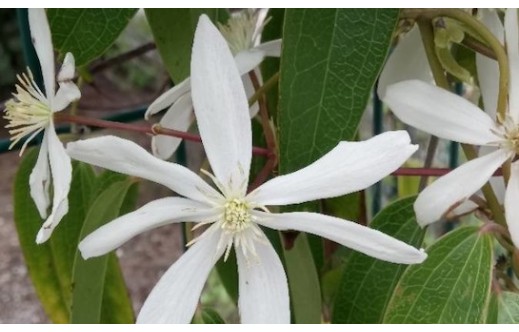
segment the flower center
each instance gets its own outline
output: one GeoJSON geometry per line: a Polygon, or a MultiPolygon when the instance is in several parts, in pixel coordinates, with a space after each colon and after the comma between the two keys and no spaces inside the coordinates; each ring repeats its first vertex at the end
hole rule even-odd
{"type": "Polygon", "coordinates": [[[13,98],[6,103],[5,115],[4,118],[10,122],[5,128],[9,128],[9,132],[12,142],[9,148],[10,149],[24,137],[28,135],[32,135],[24,142],[20,154],[22,154],[25,148],[30,141],[50,123],[53,114],[46,98],[34,81],[32,73],[29,70],[27,74],[18,75],[19,84],[16,85],[16,93],[13,93],[13,98]]]}
{"type": "Polygon", "coordinates": [[[250,226],[252,219],[250,212],[250,208],[248,204],[244,201],[239,199],[233,199],[226,202],[224,206],[225,210],[223,218],[223,223],[222,228],[228,231],[236,233],[242,231],[250,226]]]}
{"type": "Polygon", "coordinates": [[[258,15],[248,9],[230,17],[225,25],[219,23],[219,29],[227,42],[233,55],[235,55],[242,51],[247,50],[252,48],[262,27],[258,27],[258,15]]]}
{"type": "Polygon", "coordinates": [[[507,116],[505,120],[502,125],[504,132],[503,137],[505,141],[505,147],[513,151],[517,154],[519,154],[519,127],[516,125],[511,117],[507,116]]]}

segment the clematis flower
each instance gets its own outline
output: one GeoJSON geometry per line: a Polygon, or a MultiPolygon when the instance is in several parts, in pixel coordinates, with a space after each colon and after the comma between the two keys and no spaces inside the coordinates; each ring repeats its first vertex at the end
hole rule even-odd
{"type": "MultiPolygon", "coordinates": [[[[245,10],[230,17],[226,25],[220,25],[220,30],[233,54],[246,91],[247,97],[250,97],[256,92],[248,73],[254,69],[257,77],[261,79],[259,71],[255,70],[265,57],[279,57],[281,50],[281,39],[275,40],[259,44],[259,40],[263,29],[268,20],[265,20],[266,10],[245,10]]],[[[193,104],[191,97],[191,79],[187,78],[157,98],[148,108],[145,115],[145,119],[167,108],[165,113],[159,123],[163,127],[183,131],[187,131],[194,121],[193,104]]],[[[180,138],[162,135],[152,136],[151,148],[154,155],[163,159],[169,159],[176,150],[181,142],[180,138]]],[[[250,109],[250,116],[254,117],[260,108],[256,102],[250,109]]]]}
{"type": "Polygon", "coordinates": [[[30,141],[43,131],[43,139],[36,164],[30,176],[30,193],[42,219],[46,219],[37,235],[36,242],[41,243],[45,242],[63,217],[68,211],[68,194],[70,187],[72,171],[71,162],[56,134],[53,119],[53,114],[66,108],[71,102],[80,98],[80,92],[76,85],[71,81],[74,74],[74,59],[71,53],[66,54],[63,65],[57,77],[59,88],[55,90],[55,77],[54,56],[50,30],[44,9],[29,9],[28,14],[31,34],[36,52],[40,63],[45,88],[43,92],[35,82],[31,72],[18,76],[19,83],[16,87],[16,93],[12,93],[14,98],[7,102],[4,116],[9,122],[8,126],[12,141],[11,148],[26,136],[26,140],[20,151],[20,156],[30,141]],[[52,209],[48,216],[48,209],[51,203],[51,197],[49,191],[51,181],[53,186],[52,209]]]}
{"type": "MultiPolygon", "coordinates": [[[[468,101],[452,93],[429,84],[416,80],[402,82],[389,86],[384,100],[401,120],[408,124],[437,136],[462,143],[486,147],[487,151],[479,157],[464,164],[448,174],[440,178],[422,192],[417,199],[414,206],[418,221],[423,226],[435,221],[466,200],[486,183],[499,166],[508,160],[514,160],[519,150],[519,96],[516,92],[519,85],[519,33],[516,9],[508,9],[505,16],[505,35],[511,74],[508,115],[503,123],[499,123],[468,101]]],[[[511,168],[511,176],[506,190],[504,202],[506,218],[514,245],[519,248],[519,207],[516,203],[519,199],[519,163],[514,161],[511,168]]],[[[492,87],[491,83],[482,83],[486,108],[490,114],[495,114],[497,91],[495,86],[489,90],[488,86],[492,87]]]]}
{"type": "Polygon", "coordinates": [[[78,246],[85,258],[100,256],[118,247],[137,234],[165,224],[187,221],[198,223],[195,227],[208,226],[202,234],[192,242],[186,253],[164,274],[147,299],[137,319],[137,323],[188,323],[194,314],[203,286],[212,268],[221,256],[225,259],[233,247],[236,253],[239,273],[239,306],[242,323],[290,323],[288,286],[282,263],[260,227],[264,226],[278,230],[292,229],[319,235],[374,257],[392,262],[410,264],[422,262],[427,256],[424,252],[380,232],[349,221],[316,213],[270,213],[266,206],[277,206],[342,195],[367,188],[400,166],[418,148],[409,143],[410,139],[406,131],[388,132],[364,142],[342,142],[316,162],[294,173],[274,178],[247,194],[247,188],[252,152],[252,136],[246,95],[232,55],[219,32],[206,16],[201,16],[195,34],[191,66],[191,80],[194,108],[204,147],[214,175],[208,173],[216,189],[186,168],[154,157],[132,142],[114,137],[101,137],[67,144],[67,151],[75,159],[163,184],[183,197],[164,198],[151,202],[134,212],[123,216],[105,225],[86,237],[78,246]]]}

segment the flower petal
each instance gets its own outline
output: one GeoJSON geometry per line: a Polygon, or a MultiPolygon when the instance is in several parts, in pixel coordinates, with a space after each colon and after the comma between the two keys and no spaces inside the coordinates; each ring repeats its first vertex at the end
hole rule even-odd
{"type": "Polygon", "coordinates": [[[410,144],[409,134],[403,130],[383,133],[363,142],[341,142],[333,149],[314,163],[300,170],[290,174],[277,177],[267,182],[248,195],[248,200],[261,205],[274,205],[295,204],[316,199],[333,197],[346,194],[367,188],[395,170],[417,150],[418,146],[410,144]]]}
{"type": "Polygon", "coordinates": [[[51,213],[38,232],[36,240],[38,244],[45,242],[50,236],[61,220],[68,213],[68,197],[72,176],[72,167],[70,158],[67,154],[61,142],[55,132],[52,122],[44,134],[48,135],[48,156],[52,178],[53,192],[52,209],[51,213]]]}
{"type": "Polygon", "coordinates": [[[177,164],[167,162],[154,157],[141,147],[130,141],[120,138],[112,136],[104,136],[95,138],[73,142],[67,145],[67,152],[72,158],[98,166],[122,173],[147,179],[154,182],[162,184],[181,195],[202,202],[214,202],[223,199],[221,195],[204,181],[197,175],[188,169],[177,164]]]}
{"type": "Polygon", "coordinates": [[[136,235],[167,224],[187,221],[192,222],[197,222],[211,220],[216,220],[221,211],[202,203],[179,197],[167,197],[150,202],[137,210],[120,217],[101,227],[83,239],[79,245],[79,249],[84,259],[103,255],[117,248],[136,235]]]}
{"type": "Polygon", "coordinates": [[[497,129],[495,122],[489,116],[467,100],[441,88],[416,80],[402,82],[389,86],[384,100],[401,121],[429,133],[439,137],[463,143],[479,145],[484,145],[501,140],[499,136],[495,135],[492,131],[497,129]]]}
{"type": "Polygon", "coordinates": [[[387,61],[380,75],[378,83],[377,94],[381,100],[385,97],[387,87],[392,84],[407,80],[415,79],[430,83],[433,82],[432,76],[418,26],[415,26],[402,38],[389,56],[387,61]]]}
{"type": "Polygon", "coordinates": [[[206,232],[211,232],[198,241],[173,264],[161,278],[146,300],[141,310],[137,319],[137,323],[166,323],[170,324],[179,323],[185,324],[190,322],[196,309],[201,292],[211,270],[223,253],[225,246],[218,250],[217,247],[221,231],[210,227],[206,232]]]}
{"type": "Polygon", "coordinates": [[[282,39],[275,39],[277,40],[273,40],[266,42],[262,43],[254,48],[263,51],[265,56],[270,57],[280,57],[281,55],[282,43],[282,39]]]}
{"type": "Polygon", "coordinates": [[[69,81],[73,79],[74,78],[75,68],[75,60],[73,55],[69,52],[67,52],[65,56],[64,60],[59,73],[58,74],[58,82],[69,81]]]}
{"type": "Polygon", "coordinates": [[[28,15],[29,24],[34,47],[38,56],[42,73],[45,89],[47,99],[52,103],[55,91],[55,69],[53,48],[50,29],[46,14],[45,9],[41,8],[29,8],[28,15]]]}
{"type": "Polygon", "coordinates": [[[234,59],[240,75],[246,74],[255,68],[259,66],[259,64],[264,60],[265,54],[263,51],[255,49],[248,49],[250,50],[242,51],[235,55],[234,59]]]}
{"type": "Polygon", "coordinates": [[[71,81],[67,81],[59,83],[59,88],[56,94],[52,104],[52,108],[53,112],[58,112],[64,109],[72,102],[77,100],[81,97],[81,93],[79,89],[76,84],[71,81]]]}
{"type": "MultiPolygon", "coordinates": [[[[496,114],[499,80],[499,70],[497,61],[480,54],[481,53],[476,53],[476,63],[479,83],[485,111],[493,118],[495,118],[496,114]]],[[[479,12],[481,15],[481,20],[485,25],[496,37],[502,44],[504,41],[504,27],[500,20],[496,11],[483,8],[479,12]]]]}
{"type": "Polygon", "coordinates": [[[42,219],[47,218],[47,210],[51,202],[49,194],[49,187],[51,179],[48,156],[48,134],[45,130],[37,161],[31,173],[29,180],[30,190],[30,194],[35,204],[42,219]]]}
{"type": "Polygon", "coordinates": [[[213,171],[217,179],[234,194],[244,194],[248,180],[252,151],[252,135],[248,104],[242,81],[230,51],[223,37],[206,15],[201,15],[195,34],[191,65],[192,96],[198,125],[205,150],[213,171]]]}
{"type": "Polygon", "coordinates": [[[432,184],[422,191],[415,202],[414,209],[417,217],[417,221],[422,227],[438,220],[451,209],[455,207],[467,199],[485,184],[496,170],[504,161],[510,157],[510,153],[501,149],[482,157],[477,158],[466,163],[438,179],[432,184]]]}
{"type": "MultiPolygon", "coordinates": [[[[168,110],[164,115],[160,121],[160,125],[165,128],[174,129],[180,131],[187,131],[194,121],[193,105],[190,94],[185,94],[178,99],[168,110]]],[[[164,135],[157,135],[152,137],[151,147],[154,155],[164,160],[169,159],[177,149],[183,139],[164,135]]]]}
{"type": "Polygon", "coordinates": [[[242,323],[253,324],[264,324],[269,323],[286,324],[290,324],[290,309],[287,279],[280,259],[276,252],[268,240],[264,237],[266,242],[256,242],[255,247],[258,261],[248,261],[242,250],[236,250],[236,254],[239,274],[239,308],[242,323]]]}
{"type": "Polygon", "coordinates": [[[316,213],[300,212],[276,214],[257,211],[252,212],[257,218],[256,222],[264,226],[278,230],[296,230],[318,235],[375,258],[395,263],[406,264],[412,264],[424,262],[427,256],[424,252],[381,232],[350,221],[334,217],[316,213]]]}
{"type": "Polygon", "coordinates": [[[511,238],[516,248],[519,248],[519,182],[519,164],[517,161],[511,164],[511,175],[507,186],[504,205],[505,209],[505,214],[509,232],[510,232],[511,238]]]}
{"type": "Polygon", "coordinates": [[[149,119],[153,115],[169,107],[175,103],[179,98],[187,94],[191,95],[190,94],[191,86],[191,80],[192,79],[188,78],[173,87],[161,95],[150,105],[146,111],[145,115],[145,119],[149,119]]]}
{"type": "Polygon", "coordinates": [[[510,8],[506,10],[504,24],[505,22],[505,31],[507,51],[509,62],[510,75],[509,98],[509,112],[515,123],[519,123],[519,32],[517,8],[510,8]]]}

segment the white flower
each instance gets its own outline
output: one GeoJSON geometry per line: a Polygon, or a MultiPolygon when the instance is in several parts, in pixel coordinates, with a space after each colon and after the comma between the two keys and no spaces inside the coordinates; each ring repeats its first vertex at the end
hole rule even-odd
{"type": "Polygon", "coordinates": [[[390,54],[379,77],[377,88],[377,93],[380,99],[385,97],[387,87],[392,84],[407,80],[417,79],[427,82],[433,82],[432,76],[418,26],[416,25],[400,39],[397,45],[390,54]]]}
{"type": "MultiPolygon", "coordinates": [[[[505,28],[511,75],[509,101],[509,113],[503,124],[498,123],[474,105],[461,97],[439,88],[420,81],[406,81],[389,86],[384,100],[402,121],[439,137],[467,144],[478,145],[492,149],[481,156],[464,164],[453,171],[437,180],[420,194],[414,205],[418,220],[421,225],[426,225],[435,221],[466,200],[486,183],[499,166],[509,159],[513,160],[519,151],[519,68],[519,36],[516,9],[508,9],[505,16],[505,28]]],[[[506,190],[504,203],[507,222],[514,244],[519,247],[519,204],[519,162],[513,162],[510,179],[506,190]]],[[[487,112],[495,115],[497,93],[496,74],[486,70],[488,76],[480,74],[484,101],[487,112]]]]}
{"type": "Polygon", "coordinates": [[[114,137],[102,137],[68,144],[67,150],[73,158],[116,171],[148,179],[162,184],[186,198],[172,197],[157,200],[98,229],[83,240],[79,247],[84,258],[106,254],[141,232],[166,224],[185,221],[198,223],[195,227],[210,225],[194,242],[187,252],[167,271],[148,297],[137,319],[138,323],[188,323],[194,314],[202,289],[210,271],[221,256],[227,255],[233,246],[236,252],[239,274],[239,306],[242,323],[290,323],[288,288],[285,274],[279,258],[259,226],[264,226],[278,230],[294,229],[319,235],[377,258],[397,263],[421,263],[426,257],[425,253],[380,232],[346,220],[315,213],[269,213],[266,207],[297,203],[351,193],[368,187],[399,167],[418,148],[409,143],[410,139],[406,132],[388,132],[364,142],[342,142],[316,162],[292,174],[276,177],[247,194],[248,177],[251,161],[252,136],[246,96],[235,62],[221,35],[206,16],[201,16],[196,30],[191,63],[193,103],[201,136],[214,176],[208,174],[218,189],[216,190],[187,168],[155,158],[133,142],[114,137]]]}
{"type": "MultiPolygon", "coordinates": [[[[275,40],[260,44],[259,41],[263,28],[269,20],[265,21],[266,10],[246,10],[235,14],[230,17],[226,25],[220,25],[220,30],[225,38],[234,56],[248,97],[254,94],[255,90],[248,73],[259,65],[265,57],[279,57],[281,50],[281,39],[275,40]]],[[[168,109],[159,122],[162,127],[186,132],[194,121],[193,108],[193,103],[191,99],[191,79],[187,78],[157,98],[148,108],[145,115],[145,119],[167,108],[168,109]]],[[[169,159],[180,145],[181,138],[162,135],[157,135],[152,137],[151,145],[153,154],[162,159],[169,159]]],[[[250,117],[255,116],[260,108],[256,102],[250,109],[250,117]]],[[[260,72],[255,70],[257,77],[261,80],[260,72]]]]}
{"type": "Polygon", "coordinates": [[[28,136],[19,154],[22,154],[28,143],[41,132],[44,132],[41,146],[37,162],[30,176],[30,193],[42,218],[46,219],[36,238],[36,243],[42,243],[47,240],[64,215],[68,212],[68,194],[70,187],[72,169],[70,160],[56,134],[53,121],[53,113],[58,112],[66,108],[71,102],[80,98],[80,92],[76,85],[71,81],[74,74],[74,58],[69,52],[65,57],[63,65],[57,77],[59,85],[57,93],[55,87],[55,77],[54,56],[50,30],[44,9],[29,9],[28,14],[31,33],[35,49],[39,59],[45,88],[43,93],[34,81],[32,73],[24,74],[18,76],[19,81],[12,99],[6,103],[5,117],[9,122],[7,127],[12,138],[11,148],[23,138],[28,136]],[[53,186],[52,210],[49,216],[47,211],[51,202],[49,190],[51,179],[53,186]]]}

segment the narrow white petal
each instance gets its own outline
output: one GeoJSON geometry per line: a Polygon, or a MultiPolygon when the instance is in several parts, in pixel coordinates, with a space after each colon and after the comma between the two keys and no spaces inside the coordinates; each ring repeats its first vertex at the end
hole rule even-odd
{"type": "Polygon", "coordinates": [[[52,104],[52,109],[55,113],[64,109],[72,102],[77,100],[81,97],[81,93],[79,89],[76,84],[71,81],[67,81],[59,83],[59,88],[56,94],[52,104]]]}
{"type": "MultiPolygon", "coordinates": [[[[493,118],[495,118],[496,114],[499,80],[499,70],[497,61],[496,61],[478,53],[476,53],[476,63],[479,83],[485,111],[493,118]]],[[[481,20],[485,25],[496,37],[499,41],[504,42],[504,28],[499,18],[496,10],[480,9],[481,16],[481,20]]]]}
{"type": "Polygon", "coordinates": [[[333,149],[314,163],[300,170],[290,174],[277,177],[267,182],[248,195],[248,200],[263,205],[275,205],[294,204],[317,199],[333,197],[346,194],[364,189],[379,181],[402,165],[417,149],[417,145],[411,145],[408,133],[404,131],[390,131],[376,136],[366,141],[358,142],[341,142],[333,149]]]}
{"type": "Polygon", "coordinates": [[[418,222],[422,227],[438,220],[451,209],[462,203],[481,188],[485,184],[500,165],[510,156],[509,152],[500,149],[485,156],[477,158],[466,163],[438,179],[432,184],[422,191],[415,202],[414,207],[418,222]]]}
{"type": "Polygon", "coordinates": [[[272,246],[265,237],[266,242],[256,242],[255,247],[257,256],[257,260],[248,260],[241,249],[236,251],[239,275],[239,306],[241,322],[249,324],[263,324],[267,323],[286,324],[290,324],[290,309],[287,279],[280,259],[272,246]]]}
{"type": "MultiPolygon", "coordinates": [[[[506,190],[505,185],[504,178],[501,176],[492,176],[489,181],[496,196],[501,205],[502,204],[504,203],[505,191],[506,190]]],[[[478,153],[479,157],[484,156],[489,154],[497,150],[498,148],[490,146],[483,146],[479,149],[478,153]]]]}
{"type": "Polygon", "coordinates": [[[296,230],[318,235],[375,258],[395,263],[406,264],[414,264],[423,262],[428,255],[424,252],[381,232],[361,225],[354,222],[334,217],[316,213],[300,212],[278,214],[255,211],[252,213],[258,218],[256,222],[267,227],[279,230],[296,230]]]}
{"type": "Polygon", "coordinates": [[[141,147],[130,141],[120,138],[112,136],[104,136],[95,138],[73,142],[67,145],[67,151],[70,156],[75,159],[118,172],[147,179],[154,182],[162,184],[181,195],[201,202],[216,201],[222,199],[221,195],[204,181],[197,175],[188,169],[177,164],[167,162],[154,157],[141,147]]]}
{"type": "Polygon", "coordinates": [[[31,34],[34,46],[39,59],[47,98],[50,102],[54,96],[55,90],[55,69],[53,48],[50,29],[46,14],[44,8],[30,8],[28,11],[28,17],[31,34]]]}
{"type": "Polygon", "coordinates": [[[210,271],[217,261],[222,256],[224,247],[217,251],[217,246],[220,235],[220,231],[209,228],[206,232],[212,232],[199,240],[170,267],[162,277],[152,291],[146,300],[141,310],[137,319],[137,323],[166,323],[170,324],[189,323],[192,318],[197,306],[199,298],[210,271]]]}
{"type": "Polygon", "coordinates": [[[465,99],[441,88],[416,80],[402,82],[389,86],[384,100],[401,121],[429,133],[439,137],[463,143],[479,145],[483,145],[501,140],[492,130],[497,130],[494,120],[487,114],[465,99]]]}
{"type": "Polygon", "coordinates": [[[179,197],[168,197],[153,201],[133,212],[120,217],[101,227],[83,239],[79,245],[79,249],[84,259],[103,255],[117,248],[136,235],[167,224],[181,222],[196,222],[212,220],[216,220],[221,211],[202,203],[179,197]]]}
{"type": "Polygon", "coordinates": [[[511,238],[516,248],[519,248],[519,164],[516,160],[516,162],[512,163],[511,170],[511,175],[507,186],[504,205],[505,209],[505,214],[509,232],[510,232],[511,238]]]}
{"type": "Polygon", "coordinates": [[[74,56],[69,51],[65,56],[62,66],[59,73],[58,74],[58,82],[69,81],[73,79],[74,78],[75,68],[75,61],[74,56]]]}
{"type": "Polygon", "coordinates": [[[68,203],[68,197],[72,176],[72,167],[70,158],[67,154],[61,142],[55,133],[54,126],[51,124],[46,130],[46,135],[48,135],[48,156],[52,178],[53,194],[52,205],[52,209],[51,213],[40,229],[37,235],[36,242],[41,243],[45,242],[50,236],[61,220],[67,213],[69,208],[68,203]]]}
{"type": "Polygon", "coordinates": [[[385,96],[386,90],[389,85],[403,81],[415,79],[430,83],[433,82],[432,76],[418,26],[415,26],[400,40],[395,48],[389,56],[379,78],[377,93],[382,100],[385,96]]]}
{"type": "Polygon", "coordinates": [[[247,183],[252,153],[252,135],[248,104],[241,78],[231,53],[223,37],[206,15],[201,15],[195,34],[191,65],[191,74],[193,102],[198,125],[206,153],[215,175],[221,183],[235,194],[245,194],[243,183],[247,183]]]}
{"type": "Polygon", "coordinates": [[[189,77],[164,93],[155,100],[148,108],[145,114],[145,118],[148,119],[153,115],[169,107],[173,104],[181,97],[189,93],[191,89],[191,81],[189,77]]]}
{"type": "Polygon", "coordinates": [[[263,51],[255,49],[249,49],[251,50],[246,50],[239,53],[235,55],[234,59],[240,75],[243,75],[249,72],[255,68],[259,66],[259,64],[264,60],[265,54],[263,51]]]}
{"type": "Polygon", "coordinates": [[[276,39],[278,40],[273,40],[266,42],[263,43],[255,47],[255,48],[260,50],[264,52],[265,56],[270,57],[281,57],[282,41],[281,39],[276,39]]]}
{"type": "Polygon", "coordinates": [[[510,73],[509,102],[509,112],[516,123],[519,123],[519,32],[517,8],[510,8],[506,10],[505,17],[505,28],[506,44],[509,62],[510,73]]]}
{"type": "MultiPolygon", "coordinates": [[[[187,131],[194,121],[193,105],[190,94],[185,94],[178,99],[168,110],[164,115],[160,121],[160,125],[165,128],[174,129],[180,131],[187,131]]],[[[170,158],[177,149],[183,139],[164,135],[157,135],[152,137],[151,145],[153,154],[161,159],[166,160],[170,158]]]]}
{"type": "Polygon", "coordinates": [[[30,194],[35,204],[42,219],[47,218],[47,210],[50,205],[49,187],[51,179],[48,157],[48,130],[45,130],[37,161],[31,173],[29,180],[30,190],[30,194]]]}

